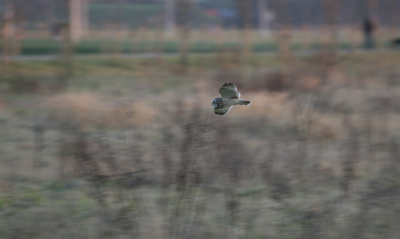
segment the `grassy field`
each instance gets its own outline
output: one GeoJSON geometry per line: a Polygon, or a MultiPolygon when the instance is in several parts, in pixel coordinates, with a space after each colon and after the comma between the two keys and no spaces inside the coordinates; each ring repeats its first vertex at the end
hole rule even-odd
{"type": "MultiPolygon", "coordinates": [[[[157,52],[174,53],[179,52],[179,41],[167,41],[162,43],[146,39],[141,40],[133,42],[126,40],[120,42],[101,40],[85,40],[75,45],[74,52],[78,54],[93,54],[118,52],[123,53],[138,53],[157,52]]],[[[29,39],[21,41],[21,55],[38,55],[59,54],[62,50],[62,42],[57,40],[45,39],[29,39]]],[[[226,42],[223,44],[219,44],[214,41],[198,41],[191,43],[189,51],[193,53],[207,53],[216,52],[221,47],[228,49],[236,49],[240,48],[241,44],[237,42],[226,42]]],[[[263,41],[255,42],[252,46],[252,50],[255,52],[276,51],[278,48],[276,41],[269,40],[264,42],[263,41]]],[[[323,43],[315,42],[311,42],[306,45],[298,43],[293,43],[290,47],[294,50],[298,50],[305,47],[308,49],[319,49],[323,43]]],[[[339,46],[340,49],[351,49],[351,43],[347,42],[341,42],[339,46]]]]}
{"type": "Polygon", "coordinates": [[[234,52],[191,56],[187,70],[183,72],[179,57],[140,59],[123,59],[119,58],[75,60],[68,68],[61,61],[34,61],[12,62],[8,77],[0,80],[0,220],[0,238],[400,238],[400,232],[400,53],[382,50],[378,52],[334,55],[323,53],[292,58],[288,61],[279,60],[276,56],[253,55],[245,62],[234,52]],[[243,98],[254,102],[249,107],[236,106],[226,115],[221,117],[214,114],[211,102],[218,94],[219,87],[226,81],[235,82],[243,98]]]}
{"type": "MultiPolygon", "coordinates": [[[[122,53],[143,53],[156,52],[175,53],[180,51],[179,45],[181,41],[178,34],[170,36],[166,36],[158,29],[144,27],[134,30],[123,28],[119,25],[107,25],[106,29],[89,31],[83,40],[73,45],[73,51],[77,54],[122,53]]],[[[189,44],[188,51],[194,53],[214,53],[223,50],[228,51],[241,49],[243,41],[243,33],[236,29],[227,30],[215,29],[198,29],[191,30],[188,38],[189,44]]],[[[63,50],[64,46],[60,36],[50,36],[50,31],[28,30],[23,34],[24,38],[9,45],[15,48],[15,52],[19,52],[22,55],[39,55],[60,54],[63,50]]],[[[329,38],[329,31],[323,28],[313,29],[309,28],[302,29],[295,29],[290,32],[290,48],[295,51],[298,50],[317,50],[324,46],[329,38]]],[[[265,37],[255,30],[251,30],[249,35],[250,49],[254,52],[270,52],[278,50],[278,44],[280,40],[276,34],[265,37]]],[[[350,28],[339,31],[336,47],[343,50],[359,49],[363,47],[363,35],[359,28],[350,28]]],[[[398,31],[391,29],[381,29],[376,34],[376,43],[378,48],[388,48],[391,46],[390,42],[398,36],[398,31]]],[[[4,46],[0,40],[0,50],[4,46]]]]}

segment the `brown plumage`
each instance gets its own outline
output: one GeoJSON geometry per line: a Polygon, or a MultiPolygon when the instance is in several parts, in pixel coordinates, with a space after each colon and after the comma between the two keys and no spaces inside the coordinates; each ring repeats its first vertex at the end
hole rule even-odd
{"type": "Polygon", "coordinates": [[[222,115],[223,115],[227,114],[234,105],[250,105],[252,101],[243,100],[239,99],[241,95],[237,90],[237,87],[232,83],[227,82],[218,90],[222,97],[216,98],[212,101],[212,106],[214,106],[214,110],[215,114],[222,115]]]}

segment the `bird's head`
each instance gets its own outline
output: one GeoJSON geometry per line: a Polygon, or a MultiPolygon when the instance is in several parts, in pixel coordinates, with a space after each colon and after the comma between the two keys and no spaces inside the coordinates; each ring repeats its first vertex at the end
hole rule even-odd
{"type": "Polygon", "coordinates": [[[212,103],[212,105],[215,109],[216,108],[218,107],[216,99],[214,99],[212,103]]]}

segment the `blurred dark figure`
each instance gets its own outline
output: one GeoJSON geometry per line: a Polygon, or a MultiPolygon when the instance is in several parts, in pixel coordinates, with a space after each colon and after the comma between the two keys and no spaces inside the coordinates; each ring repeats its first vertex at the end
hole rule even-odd
{"type": "Polygon", "coordinates": [[[365,37],[364,46],[365,49],[370,49],[375,48],[375,42],[373,36],[373,31],[374,31],[376,27],[372,20],[368,18],[367,17],[364,21],[363,25],[363,29],[365,37]]]}
{"type": "Polygon", "coordinates": [[[397,38],[393,40],[391,42],[391,47],[400,47],[400,38],[397,38]]]}
{"type": "Polygon", "coordinates": [[[63,25],[59,23],[54,23],[53,25],[52,23],[50,30],[51,30],[51,34],[53,37],[57,37],[61,35],[61,30],[62,32],[63,25]]]}

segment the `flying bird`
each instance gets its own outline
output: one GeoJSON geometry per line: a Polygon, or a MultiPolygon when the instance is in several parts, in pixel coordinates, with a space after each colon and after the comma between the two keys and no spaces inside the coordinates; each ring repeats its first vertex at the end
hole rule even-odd
{"type": "Polygon", "coordinates": [[[239,99],[241,95],[237,90],[237,87],[232,83],[227,82],[219,89],[219,93],[220,93],[222,97],[216,98],[213,100],[212,105],[214,109],[215,114],[217,114],[221,116],[227,114],[234,105],[247,105],[247,106],[251,104],[251,101],[243,100],[239,99]]]}

